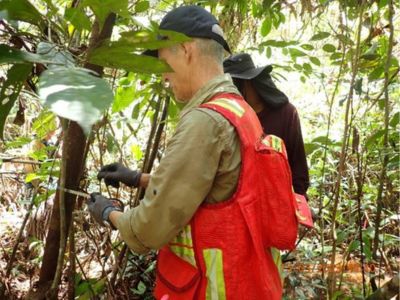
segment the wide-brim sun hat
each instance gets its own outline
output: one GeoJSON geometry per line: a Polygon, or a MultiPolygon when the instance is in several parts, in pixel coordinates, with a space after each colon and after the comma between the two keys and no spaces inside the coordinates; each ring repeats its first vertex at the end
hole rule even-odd
{"type": "Polygon", "coordinates": [[[224,60],[223,65],[225,73],[229,73],[232,78],[236,78],[241,79],[250,80],[258,76],[265,71],[268,75],[272,70],[274,68],[270,65],[260,67],[256,67],[250,55],[246,53],[240,53],[231,56],[224,60]]]}

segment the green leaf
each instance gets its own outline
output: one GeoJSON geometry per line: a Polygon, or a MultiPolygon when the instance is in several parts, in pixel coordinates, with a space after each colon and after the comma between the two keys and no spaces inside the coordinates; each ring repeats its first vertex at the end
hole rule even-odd
{"type": "Polygon", "coordinates": [[[400,118],[400,112],[396,112],[393,116],[389,123],[391,127],[395,128],[393,127],[395,127],[399,124],[400,118]]]}
{"type": "Polygon", "coordinates": [[[303,44],[300,46],[304,49],[309,51],[314,50],[314,46],[310,44],[303,44]]]}
{"type": "Polygon", "coordinates": [[[292,57],[294,58],[299,57],[306,56],[308,55],[304,52],[296,48],[289,48],[289,52],[292,57]]]}
{"type": "Polygon", "coordinates": [[[142,73],[159,73],[170,72],[171,68],[165,62],[154,57],[136,54],[131,52],[132,50],[131,48],[127,53],[125,45],[104,45],[93,50],[89,55],[89,60],[91,63],[107,67],[120,69],[124,69],[128,71],[142,73]]]}
{"type": "Polygon", "coordinates": [[[330,44],[324,44],[322,48],[325,52],[332,53],[336,51],[336,47],[334,45],[330,44]]]}
{"type": "Polygon", "coordinates": [[[135,6],[135,12],[137,13],[141,13],[147,11],[149,9],[150,5],[149,1],[142,1],[138,2],[135,6]]]}
{"type": "Polygon", "coordinates": [[[136,160],[138,161],[143,157],[143,153],[139,145],[132,145],[131,147],[131,151],[135,159],[136,160]]]}
{"type": "Polygon", "coordinates": [[[104,110],[109,107],[113,99],[113,94],[107,82],[103,79],[96,77],[91,71],[81,68],[76,68],[56,67],[46,71],[41,75],[39,83],[39,95],[42,101],[56,114],[60,116],[77,122],[83,129],[86,134],[90,131],[91,127],[101,116],[104,110]]]}
{"type": "Polygon", "coordinates": [[[313,71],[312,66],[308,63],[303,63],[303,69],[307,72],[311,73],[313,71]]]}
{"type": "Polygon", "coordinates": [[[147,31],[130,31],[121,33],[121,39],[116,42],[114,42],[111,44],[122,46],[132,49],[148,49],[152,50],[156,49],[169,47],[174,45],[192,40],[191,38],[181,33],[168,30],[161,30],[151,31],[145,30],[147,31]],[[163,39],[158,38],[162,35],[163,39]]]}
{"type": "Polygon", "coordinates": [[[92,25],[90,20],[82,9],[78,8],[70,7],[65,10],[65,19],[68,21],[79,31],[86,30],[90,31],[92,25]]]}
{"type": "Polygon", "coordinates": [[[89,6],[94,13],[98,17],[101,27],[105,20],[110,13],[114,13],[123,17],[129,18],[130,17],[128,9],[128,0],[117,0],[119,1],[111,0],[84,0],[81,6],[89,6]]]}
{"type": "Polygon", "coordinates": [[[26,79],[31,72],[32,68],[32,64],[18,64],[12,66],[8,71],[6,77],[8,79],[4,82],[0,91],[0,138],[4,139],[3,133],[6,120],[7,117],[14,104],[17,99],[26,79]]]}
{"type": "Polygon", "coordinates": [[[330,57],[331,60],[336,60],[341,59],[343,55],[341,54],[343,53],[336,52],[334,53],[332,53],[330,57]]]}
{"type": "Polygon", "coordinates": [[[360,244],[359,240],[353,240],[349,246],[348,251],[350,253],[356,250],[357,249],[359,249],[360,245],[360,244]]]}
{"type": "Polygon", "coordinates": [[[322,65],[321,64],[320,60],[316,57],[309,57],[309,60],[314,64],[318,66],[322,65]]]}
{"type": "Polygon", "coordinates": [[[39,12],[29,1],[25,0],[0,0],[0,11],[5,20],[10,20],[23,21],[31,24],[36,25],[42,28],[46,25],[43,16],[39,12]]]}
{"type": "Polygon", "coordinates": [[[137,289],[132,289],[132,290],[135,294],[142,295],[144,294],[147,288],[145,284],[141,281],[140,281],[137,287],[137,289]]]}
{"type": "Polygon", "coordinates": [[[369,75],[368,77],[369,81],[374,81],[383,78],[384,72],[384,68],[381,64],[380,66],[376,67],[369,75]]]}
{"type": "Polygon", "coordinates": [[[37,179],[42,180],[47,178],[47,176],[46,175],[42,175],[34,173],[29,173],[25,178],[25,182],[27,183],[32,182],[32,181],[37,179]]]}
{"type": "Polygon", "coordinates": [[[32,129],[36,134],[39,139],[41,139],[45,138],[48,134],[56,129],[56,121],[55,116],[52,112],[45,110],[39,114],[39,115],[32,125],[32,129]]]}
{"type": "Polygon", "coordinates": [[[320,32],[312,36],[311,41],[314,41],[321,40],[325,39],[330,36],[330,33],[326,32],[320,32]]]}
{"type": "Polygon", "coordinates": [[[271,47],[268,46],[266,49],[266,56],[267,58],[271,58],[272,54],[272,50],[271,47]]]}
{"type": "Polygon", "coordinates": [[[135,82],[130,81],[130,85],[119,86],[117,89],[114,102],[113,101],[112,111],[113,113],[118,112],[128,107],[135,99],[135,93],[136,91],[135,86],[135,82]]]}
{"type": "Polygon", "coordinates": [[[25,145],[30,144],[28,143],[32,142],[32,138],[24,136],[20,136],[22,137],[18,137],[18,138],[6,143],[6,145],[7,149],[20,148],[25,145]]]}
{"type": "Polygon", "coordinates": [[[267,16],[263,21],[261,27],[261,31],[260,29],[261,34],[263,37],[267,36],[270,32],[272,28],[272,21],[270,16],[267,16]]]}
{"type": "Polygon", "coordinates": [[[42,58],[57,64],[66,66],[67,67],[74,67],[75,65],[75,61],[71,53],[65,50],[60,50],[57,45],[52,43],[46,42],[40,42],[37,47],[36,51],[39,56],[40,54],[42,58]]]}
{"type": "Polygon", "coordinates": [[[366,148],[370,148],[371,145],[376,144],[377,140],[381,138],[384,134],[385,130],[381,129],[383,130],[379,130],[373,134],[367,139],[365,144],[366,148]]]}
{"type": "Polygon", "coordinates": [[[3,44],[0,44],[0,65],[2,64],[19,63],[25,63],[29,62],[46,64],[49,63],[54,63],[46,57],[44,56],[15,49],[3,44]]]}
{"type": "Polygon", "coordinates": [[[297,45],[299,43],[296,41],[286,41],[278,40],[280,41],[274,40],[268,40],[261,43],[261,46],[267,46],[283,48],[289,46],[297,45]]]}

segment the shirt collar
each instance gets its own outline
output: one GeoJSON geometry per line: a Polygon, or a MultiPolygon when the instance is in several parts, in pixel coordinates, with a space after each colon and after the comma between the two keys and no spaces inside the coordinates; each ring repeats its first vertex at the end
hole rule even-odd
{"type": "Polygon", "coordinates": [[[180,118],[192,109],[197,107],[206,102],[215,95],[219,93],[231,93],[241,95],[234,84],[233,84],[231,76],[228,74],[223,74],[215,77],[204,85],[201,89],[198,90],[193,97],[189,100],[180,113],[180,118]]]}

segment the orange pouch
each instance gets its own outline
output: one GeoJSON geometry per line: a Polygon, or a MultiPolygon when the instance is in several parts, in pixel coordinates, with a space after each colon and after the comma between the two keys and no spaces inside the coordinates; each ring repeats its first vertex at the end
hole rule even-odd
{"type": "Polygon", "coordinates": [[[186,300],[194,299],[195,294],[200,281],[200,273],[198,269],[189,263],[185,261],[172,252],[168,247],[164,247],[159,251],[157,263],[156,280],[156,287],[155,285],[154,295],[156,299],[161,299],[163,296],[168,295],[170,299],[188,299],[186,300]]]}

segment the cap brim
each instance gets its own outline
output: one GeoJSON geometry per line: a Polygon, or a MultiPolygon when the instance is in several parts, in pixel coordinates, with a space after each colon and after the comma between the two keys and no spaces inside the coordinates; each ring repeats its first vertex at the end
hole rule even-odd
{"type": "Polygon", "coordinates": [[[272,67],[271,65],[267,65],[265,66],[256,68],[244,71],[245,72],[237,73],[232,73],[228,72],[231,76],[233,78],[243,79],[248,80],[252,79],[258,76],[259,75],[265,70],[269,73],[272,71],[272,67]]]}
{"type": "Polygon", "coordinates": [[[158,58],[158,51],[157,49],[155,50],[147,50],[141,53],[141,55],[151,56],[154,57],[158,58]]]}

